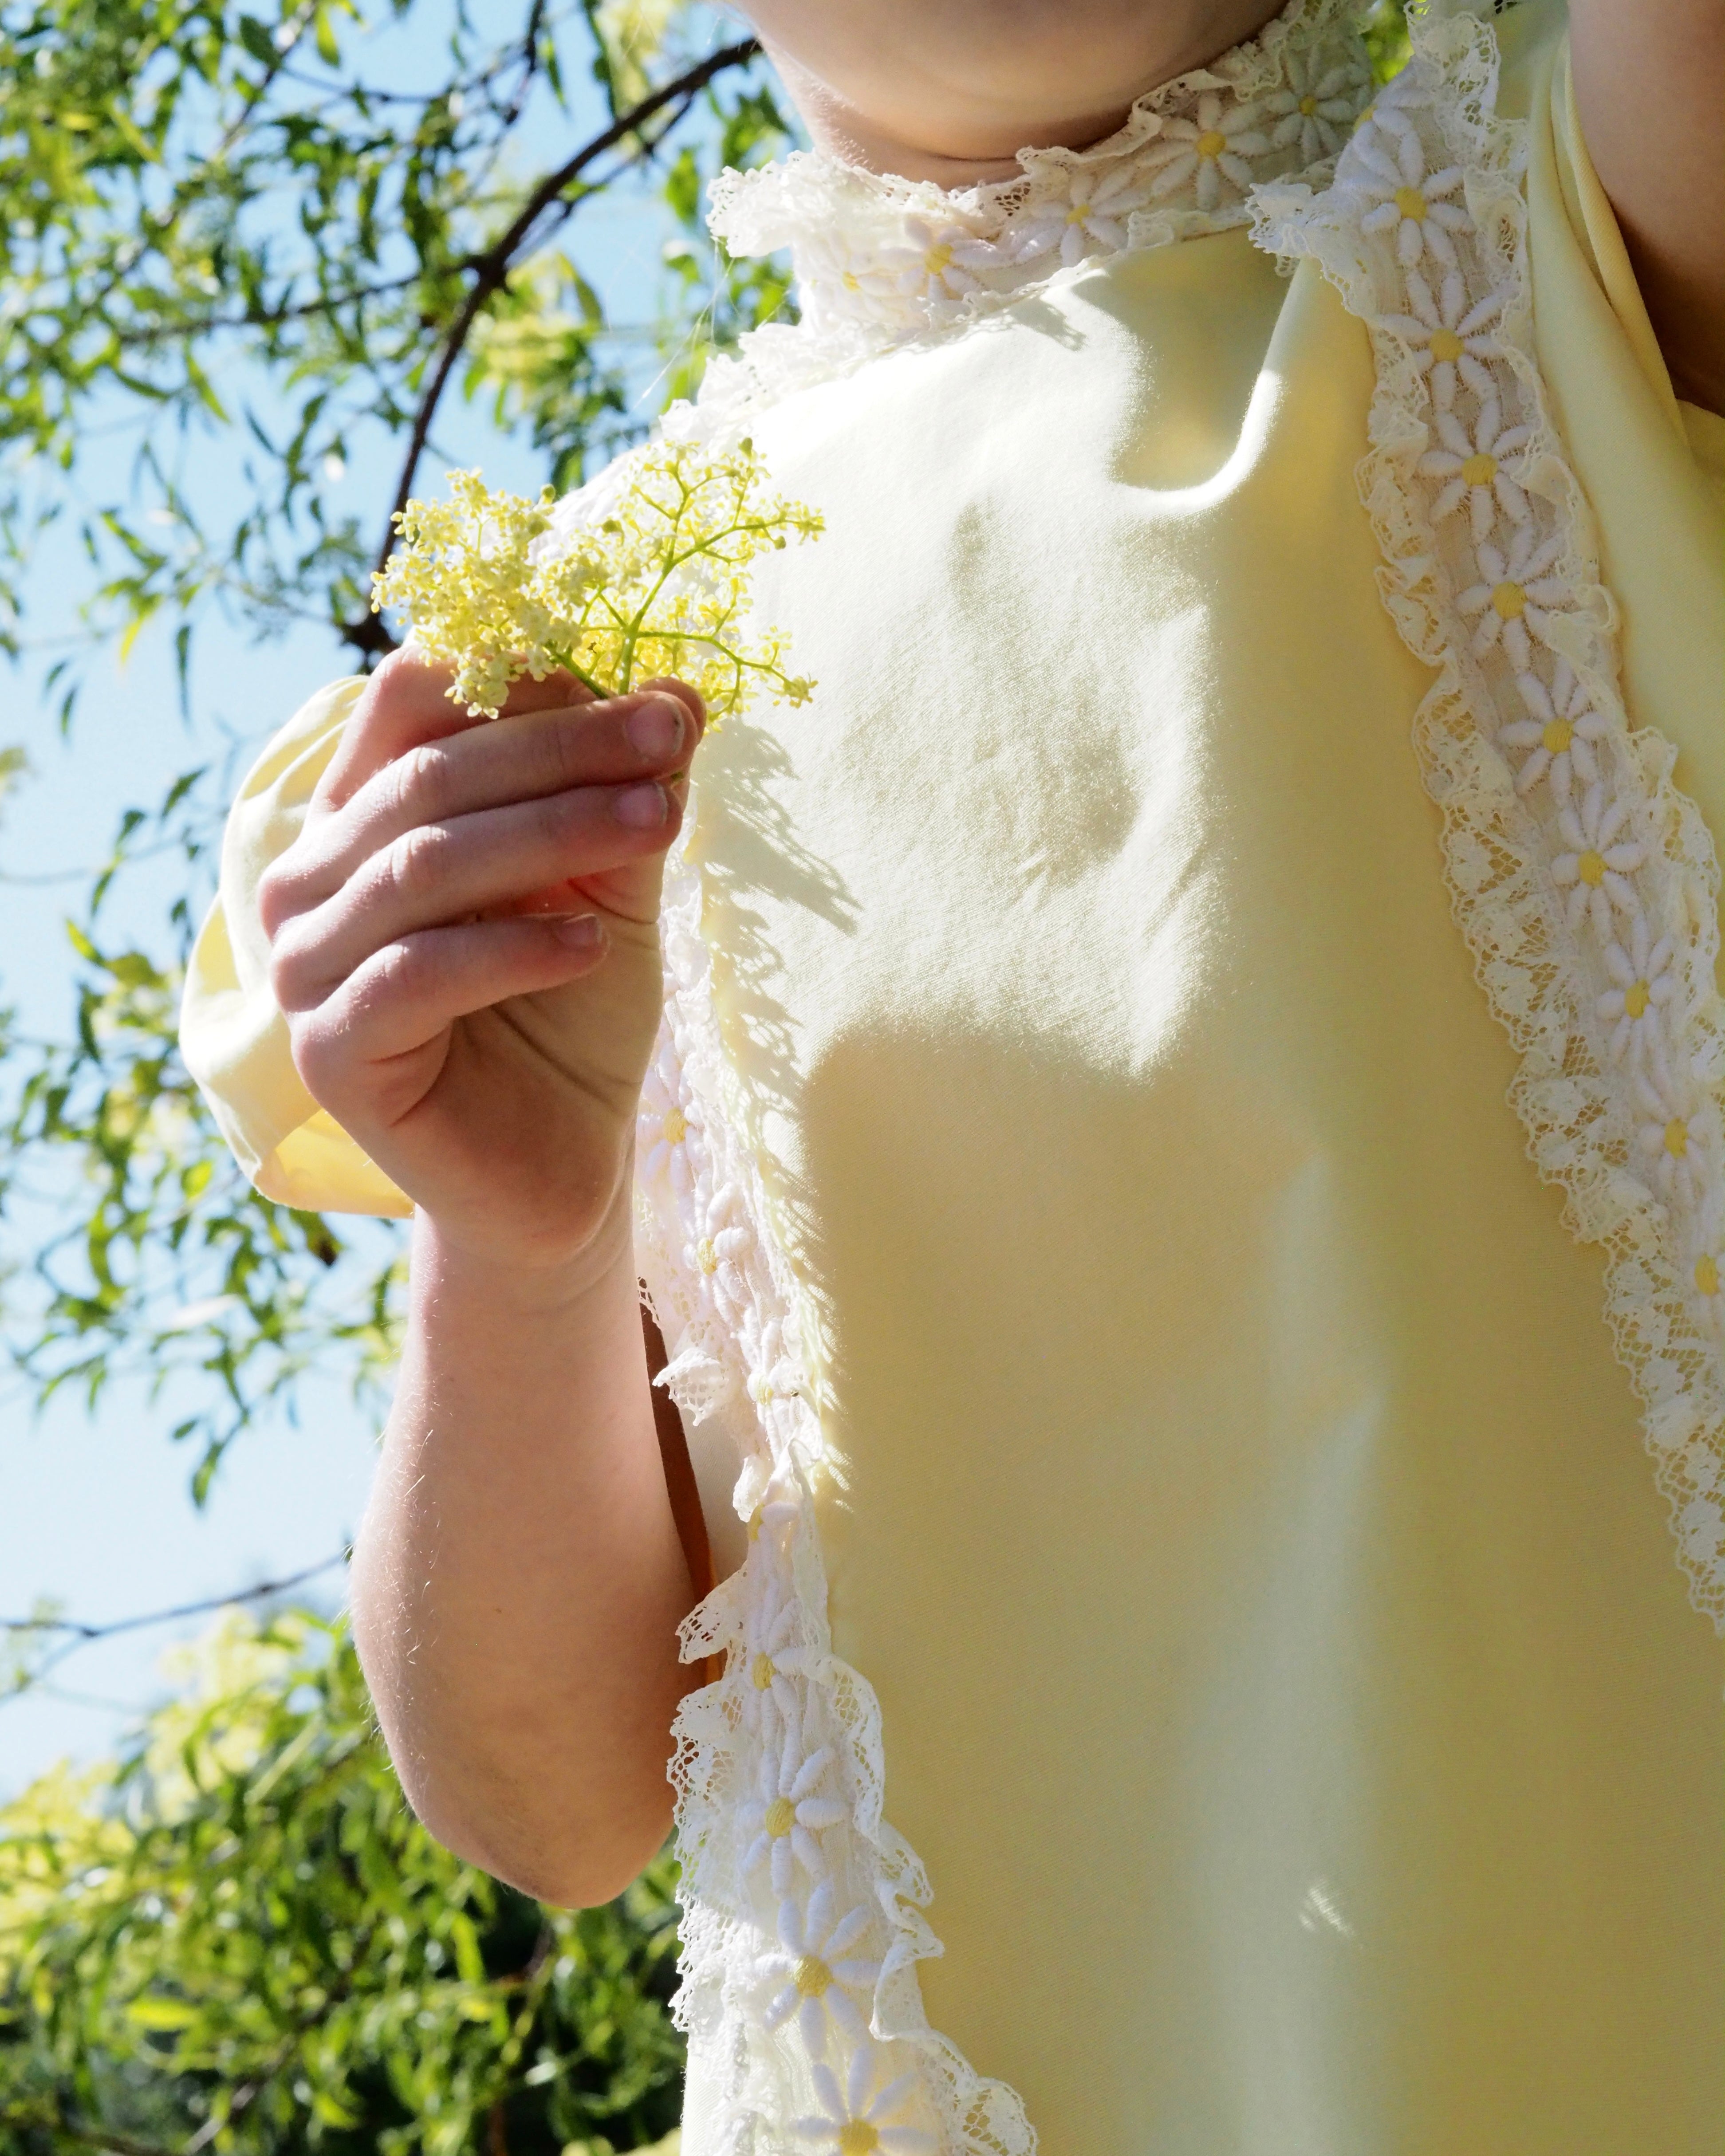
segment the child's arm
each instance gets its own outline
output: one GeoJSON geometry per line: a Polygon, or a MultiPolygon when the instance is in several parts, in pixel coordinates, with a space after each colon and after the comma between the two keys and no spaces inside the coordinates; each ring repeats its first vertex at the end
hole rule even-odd
{"type": "Polygon", "coordinates": [[[639,1088],[655,1039],[663,991],[656,925],[661,874],[700,721],[697,699],[647,693],[582,708],[565,681],[526,685],[500,723],[473,726],[442,695],[446,677],[398,657],[368,686],[295,844],[264,875],[259,902],[298,1069],[311,1092],[417,1204],[408,1341],[376,1492],[355,1553],[355,1631],[392,1752],[414,1807],[448,1845],[544,1899],[583,1904],[609,1899],[656,1850],[670,1822],[669,1726],[688,1676],[676,1661],[675,1627],[693,1599],[655,1438],[632,1252],[632,1137],[639,1088]],[[599,939],[570,930],[572,914],[599,924],[599,939]]]}
{"type": "Polygon", "coordinates": [[[1717,413],[1725,413],[1725,0],[1569,0],[1572,59],[1578,116],[1591,159],[1619,218],[1649,313],[1679,397],[1717,413]]]}

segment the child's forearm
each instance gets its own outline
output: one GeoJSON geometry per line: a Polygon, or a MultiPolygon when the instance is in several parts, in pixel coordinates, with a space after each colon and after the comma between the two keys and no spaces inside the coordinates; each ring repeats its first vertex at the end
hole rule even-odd
{"type": "Polygon", "coordinates": [[[655,1440],[626,1202],[588,1258],[572,1268],[507,1270],[452,1247],[423,1215],[416,1224],[409,1333],[376,1491],[354,1555],[353,1603],[357,1641],[391,1750],[414,1807],[441,1841],[543,1900],[587,1906],[614,1897],[655,1851],[669,1827],[668,1729],[690,1676],[678,1663],[675,1628],[693,1599],[655,1440]]]}

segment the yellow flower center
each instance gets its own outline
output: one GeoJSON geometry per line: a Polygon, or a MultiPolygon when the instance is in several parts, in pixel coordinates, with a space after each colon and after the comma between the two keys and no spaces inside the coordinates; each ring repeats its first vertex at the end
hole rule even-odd
{"type": "Polygon", "coordinates": [[[833,1980],[832,1972],[824,1961],[814,1955],[805,1955],[797,1963],[793,1979],[798,1991],[803,1997],[819,1999],[829,1989],[833,1980]]]}
{"type": "Polygon", "coordinates": [[[763,1652],[757,1653],[751,1667],[752,1681],[756,1690],[765,1691],[771,1687],[774,1673],[772,1658],[763,1652]]]}
{"type": "Polygon", "coordinates": [[[860,281],[853,272],[847,270],[842,274],[841,281],[844,288],[854,292],[860,291],[860,281]]]}
{"type": "Polygon", "coordinates": [[[1471,487],[1483,487],[1491,485],[1497,473],[1497,465],[1496,458],[1487,453],[1478,453],[1469,457],[1463,464],[1461,475],[1466,484],[1471,487]]]}
{"type": "Polygon", "coordinates": [[[1451,329],[1440,328],[1432,332],[1430,340],[1430,348],[1435,360],[1452,364],[1462,356],[1464,346],[1461,338],[1451,329]]]}
{"type": "Polygon", "coordinates": [[[940,276],[952,261],[952,249],[949,244],[937,243],[928,249],[923,258],[923,267],[931,276],[940,276]]]}
{"type": "Polygon", "coordinates": [[[702,1237],[696,1245],[697,1263],[702,1273],[710,1276],[716,1271],[718,1261],[715,1247],[711,1238],[702,1237]]]}
{"type": "Polygon", "coordinates": [[[1500,617],[1506,621],[1517,618],[1524,612],[1526,596],[1522,586],[1514,581],[1506,580],[1496,585],[1491,594],[1491,604],[1500,617]]]}
{"type": "Polygon", "coordinates": [[[1688,1143],[1688,1133],[1686,1123],[1682,1118],[1673,1118],[1666,1127],[1663,1142],[1665,1149],[1673,1158],[1681,1158],[1686,1155],[1688,1143]]]}
{"type": "Polygon", "coordinates": [[[1565,720],[1558,718],[1546,724],[1541,736],[1542,745],[1549,754],[1556,756],[1568,749],[1573,737],[1573,726],[1565,720]]]}
{"type": "Polygon", "coordinates": [[[1423,223],[1427,214],[1427,203],[1420,189],[1404,186],[1398,190],[1394,198],[1397,208],[1404,218],[1423,223]]]}
{"type": "Polygon", "coordinates": [[[1219,130],[1211,129],[1206,131],[1199,136],[1195,146],[1197,155],[1202,158],[1217,158],[1227,149],[1227,138],[1219,130]]]}
{"type": "Polygon", "coordinates": [[[1070,225],[1081,225],[1091,211],[1088,203],[1073,203],[1066,213],[1065,222],[1070,225]]]}
{"type": "Polygon", "coordinates": [[[1302,116],[1312,118],[1317,112],[1317,99],[1313,96],[1309,95],[1301,99],[1297,109],[1302,116]]]}
{"type": "Polygon", "coordinates": [[[1651,998],[1650,986],[1645,980],[1638,979],[1632,983],[1625,993],[1625,1007],[1626,1014],[1630,1019],[1638,1020],[1646,1013],[1651,998]]]}
{"type": "Polygon", "coordinates": [[[1581,854],[1578,861],[1578,873],[1581,880],[1590,887],[1598,888],[1603,882],[1606,871],[1606,864],[1600,853],[1594,850],[1588,850],[1581,854]]]}
{"type": "Polygon", "coordinates": [[[758,1541],[762,1524],[762,1510],[757,1506],[752,1512],[747,1522],[747,1537],[752,1543],[758,1541]]]}
{"type": "Polygon", "coordinates": [[[838,2156],[874,2156],[880,2147],[880,2137],[875,2128],[865,2120],[850,2120],[841,2127],[837,2138],[838,2156]]]}
{"type": "Polygon", "coordinates": [[[1707,1296],[1717,1296],[1720,1291],[1721,1281],[1719,1265],[1712,1255],[1703,1255],[1697,1261],[1694,1270],[1696,1285],[1700,1293],[1707,1296]]]}
{"type": "MultiPolygon", "coordinates": [[[[794,1807],[788,1798],[780,1795],[767,1807],[764,1817],[765,1828],[769,1835],[776,1839],[788,1835],[794,1823],[794,1807]]],[[[824,1982],[819,1989],[825,1989],[824,1982]]]]}
{"type": "Polygon", "coordinates": [[[661,1132],[665,1142],[674,1147],[682,1142],[686,1134],[688,1126],[685,1116],[680,1107],[674,1106],[663,1119],[661,1132]]]}

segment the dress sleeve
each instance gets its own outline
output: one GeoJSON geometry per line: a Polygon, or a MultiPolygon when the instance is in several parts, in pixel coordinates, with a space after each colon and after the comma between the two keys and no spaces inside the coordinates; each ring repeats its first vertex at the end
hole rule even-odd
{"type": "Polygon", "coordinates": [[[307,1092],[292,1062],[286,1025],[269,986],[267,942],[259,917],[256,893],[264,870],[290,844],[365,683],[352,677],[319,690],[270,742],[243,783],[224,829],[218,895],[193,949],[181,1009],[181,1052],[242,1168],[263,1194],[299,1209],[405,1216],[412,1204],[307,1092]]]}

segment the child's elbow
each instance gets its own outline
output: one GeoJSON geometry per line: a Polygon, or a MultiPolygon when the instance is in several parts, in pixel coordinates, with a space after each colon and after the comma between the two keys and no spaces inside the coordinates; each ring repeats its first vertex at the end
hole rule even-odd
{"type": "Polygon", "coordinates": [[[553,1814],[540,1805],[523,1802],[520,1792],[493,1790],[482,1794],[439,1786],[435,1777],[402,1773],[403,1791],[421,1825],[449,1852],[536,1901],[562,1908],[602,1907],[620,1895],[660,1850],[671,1828],[674,1799],[669,1783],[633,1792],[610,1791],[603,1807],[564,1804],[553,1814]]]}

